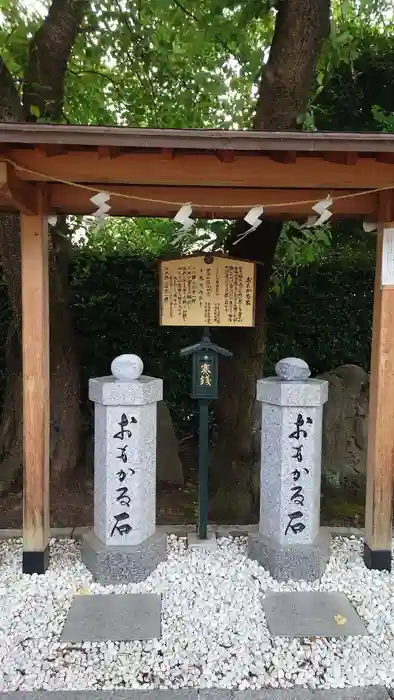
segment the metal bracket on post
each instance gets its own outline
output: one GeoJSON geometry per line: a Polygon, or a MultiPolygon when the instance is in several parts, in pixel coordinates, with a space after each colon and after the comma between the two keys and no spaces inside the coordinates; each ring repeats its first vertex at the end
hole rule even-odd
{"type": "Polygon", "coordinates": [[[218,355],[229,357],[233,356],[231,352],[213,343],[210,338],[209,330],[206,326],[201,342],[184,348],[179,352],[182,357],[192,355],[193,359],[192,391],[191,396],[199,401],[199,511],[198,536],[200,540],[207,540],[208,511],[208,473],[209,451],[209,404],[211,400],[218,398],[218,355]]]}

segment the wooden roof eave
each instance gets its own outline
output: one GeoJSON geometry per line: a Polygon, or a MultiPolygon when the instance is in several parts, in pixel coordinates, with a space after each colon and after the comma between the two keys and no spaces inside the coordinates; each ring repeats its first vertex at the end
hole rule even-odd
{"type": "Polygon", "coordinates": [[[163,130],[6,123],[0,125],[0,210],[37,211],[37,192],[48,211],[88,214],[95,210],[89,198],[100,189],[112,192],[111,213],[132,216],[174,216],[181,203],[192,201],[194,215],[204,218],[240,218],[249,206],[263,204],[266,208],[266,215],[279,218],[303,217],[311,213],[311,202],[328,195],[348,198],[335,201],[332,210],[335,216],[375,216],[379,189],[385,190],[394,184],[394,134],[336,134],[292,132],[228,132],[201,130],[163,130]]]}
{"type": "Polygon", "coordinates": [[[89,147],[114,146],[121,148],[207,150],[262,151],[345,152],[394,152],[394,134],[383,133],[321,132],[290,132],[221,130],[199,129],[156,129],[75,125],[6,122],[0,124],[0,146],[46,144],[89,147]]]}

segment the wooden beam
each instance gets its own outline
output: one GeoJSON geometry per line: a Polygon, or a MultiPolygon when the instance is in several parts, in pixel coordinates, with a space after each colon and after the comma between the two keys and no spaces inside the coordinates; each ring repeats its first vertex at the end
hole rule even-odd
{"type": "Polygon", "coordinates": [[[273,151],[269,153],[269,157],[274,161],[280,163],[286,164],[295,163],[297,155],[295,151],[273,151]]]}
{"type": "Polygon", "coordinates": [[[384,271],[388,264],[394,272],[394,260],[393,249],[390,244],[391,236],[394,232],[394,224],[379,225],[377,236],[377,251],[374,298],[370,391],[368,430],[367,476],[364,558],[366,566],[371,569],[391,570],[392,515],[394,437],[394,276],[392,284],[384,271]]]}
{"type": "Polygon", "coordinates": [[[32,214],[37,212],[37,188],[35,184],[30,184],[20,179],[12,165],[4,161],[0,163],[0,205],[7,208],[8,211],[16,210],[28,214],[32,214]]]}
{"type": "Polygon", "coordinates": [[[394,162],[394,153],[392,152],[382,152],[376,154],[376,160],[381,163],[389,163],[393,164],[394,162]]]}
{"type": "Polygon", "coordinates": [[[48,296],[48,229],[46,219],[41,215],[29,216],[22,213],[21,218],[22,303],[23,382],[23,448],[24,452],[23,519],[23,573],[44,573],[48,566],[49,554],[49,363],[49,319],[48,296]]]}
{"type": "MultiPolygon", "coordinates": [[[[312,204],[291,204],[298,201],[318,201],[322,196],[321,190],[253,189],[233,188],[175,187],[156,187],[121,186],[112,185],[110,190],[130,196],[166,200],[173,203],[166,204],[121,197],[111,196],[111,214],[122,216],[142,216],[173,217],[179,209],[179,201],[194,203],[193,210],[194,214],[202,218],[242,218],[250,204],[265,204],[265,216],[281,219],[296,217],[307,218],[311,211],[312,204]],[[287,203],[286,206],[273,208],[273,204],[287,203]],[[232,209],[232,206],[240,204],[241,209],[232,209]],[[225,209],[218,209],[217,204],[225,205],[225,209]],[[199,208],[195,203],[207,205],[199,208]]],[[[92,192],[66,185],[47,183],[48,209],[58,213],[81,214],[92,214],[95,208],[90,199],[92,192]]],[[[369,193],[362,196],[335,201],[331,209],[335,216],[352,217],[364,216],[376,221],[376,213],[378,198],[376,193],[369,193]]],[[[349,193],[345,190],[331,190],[333,197],[349,193]]]]}
{"type": "Polygon", "coordinates": [[[175,149],[168,148],[164,148],[160,150],[162,154],[165,159],[172,160],[175,158],[175,149]]]}
{"type": "Polygon", "coordinates": [[[328,162],[339,164],[348,165],[357,165],[359,158],[359,154],[356,152],[325,152],[324,155],[324,159],[328,162]]]}
{"type": "Polygon", "coordinates": [[[345,153],[337,152],[332,152],[328,151],[323,154],[324,161],[329,162],[327,163],[342,164],[345,162],[345,153]]]}
{"type": "Polygon", "coordinates": [[[67,153],[67,147],[63,145],[59,144],[38,144],[35,148],[36,152],[45,155],[43,156],[51,157],[61,155],[67,153]]]}
{"type": "Polygon", "coordinates": [[[355,165],[358,163],[359,157],[357,152],[350,152],[345,154],[345,164],[348,165],[355,165]]]}
{"type": "Polygon", "coordinates": [[[102,159],[108,159],[117,158],[120,154],[120,149],[115,147],[101,146],[100,145],[97,149],[98,158],[101,160],[102,159]]]}
{"type": "Polygon", "coordinates": [[[43,178],[21,171],[19,177],[26,180],[45,180],[45,173],[53,178],[85,183],[100,183],[102,189],[111,184],[127,185],[208,186],[275,188],[321,188],[325,193],[336,188],[367,189],[394,185],[394,170],[391,164],[377,162],[375,158],[364,157],[359,159],[356,168],[345,164],[329,162],[318,156],[297,157],[296,162],[284,165],[262,155],[237,153],[234,162],[223,163],[214,154],[202,154],[178,153],[174,159],[168,159],[162,152],[124,153],[114,160],[100,159],[96,151],[73,151],[66,154],[49,158],[28,149],[11,150],[11,157],[21,165],[44,174],[43,178]]]}
{"type": "Polygon", "coordinates": [[[216,155],[219,160],[224,163],[231,163],[234,161],[234,157],[235,157],[234,151],[230,150],[222,150],[216,152],[216,155]]]}

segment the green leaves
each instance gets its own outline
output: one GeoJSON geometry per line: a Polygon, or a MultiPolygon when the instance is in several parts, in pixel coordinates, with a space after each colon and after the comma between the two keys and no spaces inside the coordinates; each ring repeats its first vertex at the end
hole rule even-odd
{"type": "Polygon", "coordinates": [[[224,0],[190,0],[186,3],[178,0],[151,0],[147,3],[127,2],[127,12],[121,0],[105,0],[95,6],[93,2],[85,21],[82,35],[78,38],[69,70],[66,89],[66,112],[70,121],[82,121],[86,123],[117,123],[135,126],[184,127],[228,127],[234,124],[244,127],[251,123],[251,92],[260,64],[262,48],[268,48],[273,28],[273,21],[269,2],[254,1],[240,6],[224,0]]]}
{"type": "Polygon", "coordinates": [[[324,257],[329,249],[331,244],[331,232],[328,224],[312,228],[306,228],[296,222],[287,222],[283,227],[277,246],[271,281],[271,292],[275,294],[283,293],[286,288],[292,283],[292,275],[296,274],[302,268],[318,261],[324,257]]]}
{"type": "Polygon", "coordinates": [[[394,132],[394,112],[390,113],[386,112],[376,105],[372,105],[372,113],[374,118],[377,123],[381,127],[383,131],[388,132],[394,132]]]}
{"type": "Polygon", "coordinates": [[[14,77],[20,81],[26,66],[28,57],[29,40],[43,20],[40,14],[30,3],[26,4],[19,0],[0,0],[0,50],[3,58],[8,68],[14,77]]]}
{"type": "Polygon", "coordinates": [[[40,118],[40,109],[35,105],[31,105],[30,108],[30,113],[38,119],[40,118]]]}
{"type": "Polygon", "coordinates": [[[116,254],[120,256],[128,256],[132,255],[150,258],[157,258],[162,256],[180,252],[180,247],[175,248],[171,242],[175,226],[174,222],[166,219],[133,219],[112,217],[106,219],[102,226],[98,227],[95,220],[88,220],[86,228],[82,237],[80,237],[79,246],[85,250],[101,254],[104,260],[107,255],[116,254]]]}

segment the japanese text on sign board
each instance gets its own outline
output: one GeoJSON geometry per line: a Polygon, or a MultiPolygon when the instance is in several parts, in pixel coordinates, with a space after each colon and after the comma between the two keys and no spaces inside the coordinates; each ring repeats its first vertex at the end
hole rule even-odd
{"type": "Polygon", "coordinates": [[[200,386],[212,386],[212,372],[211,363],[204,360],[204,361],[200,362],[199,371],[199,380],[200,386]]]}
{"type": "Polygon", "coordinates": [[[217,257],[210,264],[206,264],[204,256],[161,262],[161,325],[210,326],[254,326],[255,265],[252,263],[217,257]]]}

